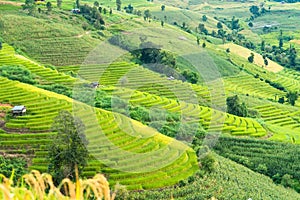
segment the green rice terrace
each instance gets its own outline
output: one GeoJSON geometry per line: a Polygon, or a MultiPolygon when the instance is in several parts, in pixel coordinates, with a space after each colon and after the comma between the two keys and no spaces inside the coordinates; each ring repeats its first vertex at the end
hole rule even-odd
{"type": "Polygon", "coordinates": [[[85,0],[67,1],[0,0],[0,199],[83,199],[130,200],[165,200],[169,199],[196,200],[242,200],[262,199],[271,200],[300,200],[300,176],[299,172],[300,134],[300,29],[298,21],[300,9],[300,1],[215,1],[190,0],[146,1],[111,0],[95,1],[85,0]]]}

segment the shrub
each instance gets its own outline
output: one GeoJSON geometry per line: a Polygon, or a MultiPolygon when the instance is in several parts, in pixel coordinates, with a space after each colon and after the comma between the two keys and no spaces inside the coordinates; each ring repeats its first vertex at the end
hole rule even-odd
{"type": "Polygon", "coordinates": [[[7,79],[16,80],[25,83],[32,84],[36,84],[37,82],[35,79],[35,77],[29,70],[22,66],[15,65],[7,66],[9,65],[5,65],[0,67],[0,75],[9,78],[7,79]]]}
{"type": "Polygon", "coordinates": [[[200,159],[201,167],[203,170],[209,173],[213,172],[215,168],[216,163],[216,159],[212,152],[208,152],[204,157],[200,159]]]}

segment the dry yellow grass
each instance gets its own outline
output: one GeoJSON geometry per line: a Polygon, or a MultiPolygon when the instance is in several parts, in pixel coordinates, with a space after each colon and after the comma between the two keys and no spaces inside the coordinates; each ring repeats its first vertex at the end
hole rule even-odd
{"type": "Polygon", "coordinates": [[[51,175],[47,174],[40,174],[40,172],[34,170],[29,174],[24,175],[23,178],[24,182],[22,186],[18,187],[13,186],[12,178],[9,179],[2,175],[0,175],[0,198],[6,200],[58,200],[81,200],[89,198],[92,194],[97,200],[114,200],[115,196],[115,193],[111,194],[108,181],[106,179],[103,175],[99,174],[96,175],[91,179],[82,180],[77,178],[77,181],[74,183],[68,179],[64,179],[57,188],[53,183],[51,175]],[[63,190],[64,194],[60,191],[63,190]]]}
{"type": "Polygon", "coordinates": [[[264,60],[261,55],[250,50],[246,48],[232,43],[227,43],[229,44],[220,45],[221,47],[225,49],[229,48],[231,53],[233,53],[242,57],[246,59],[250,56],[250,53],[254,53],[254,63],[259,66],[261,67],[264,66],[266,70],[277,73],[278,72],[282,71],[284,69],[282,66],[275,62],[268,59],[268,65],[266,68],[264,62],[264,60]]]}
{"type": "Polygon", "coordinates": [[[23,3],[11,1],[6,1],[0,0],[0,4],[6,4],[18,6],[21,6],[23,3]]]}
{"type": "Polygon", "coordinates": [[[291,40],[290,42],[292,43],[299,44],[300,46],[300,40],[291,40]]]}

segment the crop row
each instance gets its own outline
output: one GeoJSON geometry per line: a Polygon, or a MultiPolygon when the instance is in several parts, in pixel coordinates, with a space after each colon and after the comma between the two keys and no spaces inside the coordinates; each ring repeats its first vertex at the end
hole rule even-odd
{"type": "MultiPolygon", "coordinates": [[[[0,78],[1,87],[0,90],[0,102],[5,102],[13,105],[22,104],[26,106],[28,111],[26,115],[17,117],[10,120],[5,125],[10,128],[27,128],[31,130],[49,130],[54,117],[58,114],[59,110],[64,109],[71,111],[82,120],[86,127],[86,134],[87,138],[90,142],[88,148],[94,160],[100,162],[99,167],[105,165],[105,168],[114,168],[120,171],[128,174],[128,179],[121,180],[131,189],[134,189],[154,187],[154,185],[149,185],[147,180],[157,176],[157,173],[165,173],[169,176],[164,179],[158,180],[158,186],[167,186],[175,183],[182,179],[186,178],[194,173],[197,167],[195,152],[182,143],[173,139],[160,134],[138,122],[129,119],[122,115],[90,107],[85,104],[74,101],[64,96],[36,88],[32,86],[2,78],[0,78]],[[139,187],[129,180],[131,175],[137,173],[144,173],[144,180],[139,181],[139,187]],[[180,155],[184,156],[186,167],[182,170],[180,155]],[[180,172],[181,174],[175,173],[173,170],[180,172]],[[168,169],[163,167],[169,165],[168,169]],[[144,172],[139,171],[148,169],[144,172]]],[[[36,134],[37,137],[31,136],[27,139],[20,136],[14,136],[19,138],[15,139],[5,136],[5,140],[1,141],[1,148],[13,150],[21,147],[25,149],[33,149],[29,147],[34,146],[36,152],[38,152],[32,161],[31,169],[46,169],[48,163],[44,156],[51,139],[45,138],[40,134],[36,134]]],[[[92,167],[90,165],[85,172],[86,175],[92,175],[96,173],[97,166],[92,167]]],[[[117,178],[113,178],[108,179],[113,183],[118,182],[117,178]]]]}

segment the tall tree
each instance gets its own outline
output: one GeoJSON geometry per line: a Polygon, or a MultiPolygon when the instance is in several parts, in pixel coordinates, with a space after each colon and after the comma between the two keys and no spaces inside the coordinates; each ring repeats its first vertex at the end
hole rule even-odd
{"type": "Polygon", "coordinates": [[[144,11],[144,18],[145,20],[149,20],[151,18],[151,14],[149,9],[148,9],[144,11]]]}
{"type": "Polygon", "coordinates": [[[281,36],[279,39],[279,48],[281,49],[283,46],[283,38],[281,36]]]}
{"type": "Polygon", "coordinates": [[[297,52],[295,48],[290,45],[289,51],[289,55],[288,57],[290,66],[293,67],[297,66],[296,65],[297,52]]]}
{"type": "Polygon", "coordinates": [[[261,45],[261,51],[264,51],[265,49],[265,42],[266,41],[262,40],[261,45]]]}
{"type": "Polygon", "coordinates": [[[122,3],[121,0],[116,0],[117,10],[120,11],[121,11],[121,7],[122,3]]]}
{"type": "Polygon", "coordinates": [[[251,53],[249,57],[248,56],[248,61],[251,63],[255,62],[254,61],[254,53],[251,53]]]}
{"type": "Polygon", "coordinates": [[[264,58],[264,63],[266,68],[267,67],[269,63],[267,59],[268,58],[264,58]]]}
{"type": "Polygon", "coordinates": [[[52,6],[51,2],[47,2],[46,5],[48,13],[49,12],[53,11],[52,10],[52,6]]]}
{"type": "Polygon", "coordinates": [[[76,6],[76,8],[78,8],[79,10],[80,6],[80,0],[76,0],[76,4],[75,2],[76,6]]]}
{"type": "Polygon", "coordinates": [[[286,96],[287,98],[288,103],[289,103],[293,106],[294,106],[296,101],[298,98],[298,93],[296,92],[288,92],[286,96]]]}
{"type": "Polygon", "coordinates": [[[63,178],[69,178],[73,180],[75,179],[75,169],[77,165],[79,176],[85,166],[87,165],[88,153],[86,146],[88,143],[84,133],[85,131],[85,127],[83,123],[80,119],[75,117],[68,111],[62,110],[59,114],[54,120],[54,122],[52,126],[52,130],[58,134],[53,138],[52,144],[49,147],[49,163],[48,170],[52,175],[56,184],[60,182],[63,178]]]}
{"type": "Polygon", "coordinates": [[[251,6],[249,10],[250,10],[251,13],[255,16],[259,16],[259,7],[254,5],[252,6],[251,6]]]}
{"type": "Polygon", "coordinates": [[[222,23],[220,22],[217,23],[217,28],[220,29],[224,28],[223,27],[222,23]]]}
{"type": "Polygon", "coordinates": [[[57,7],[60,8],[61,8],[62,2],[62,0],[57,0],[57,7]]]}
{"type": "Polygon", "coordinates": [[[95,7],[99,7],[99,2],[97,1],[95,1],[94,4],[95,7]]]}
{"type": "Polygon", "coordinates": [[[24,10],[28,10],[28,14],[31,15],[33,15],[35,11],[35,7],[36,8],[34,0],[25,0],[25,5],[24,3],[23,8],[24,10]]]}
{"type": "Polygon", "coordinates": [[[162,11],[165,11],[165,5],[162,5],[161,8],[162,11]]]}
{"type": "Polygon", "coordinates": [[[227,111],[228,113],[243,117],[249,116],[248,115],[248,113],[246,105],[244,103],[240,103],[240,100],[238,96],[236,94],[235,96],[229,97],[226,100],[227,107],[227,111]]]}

